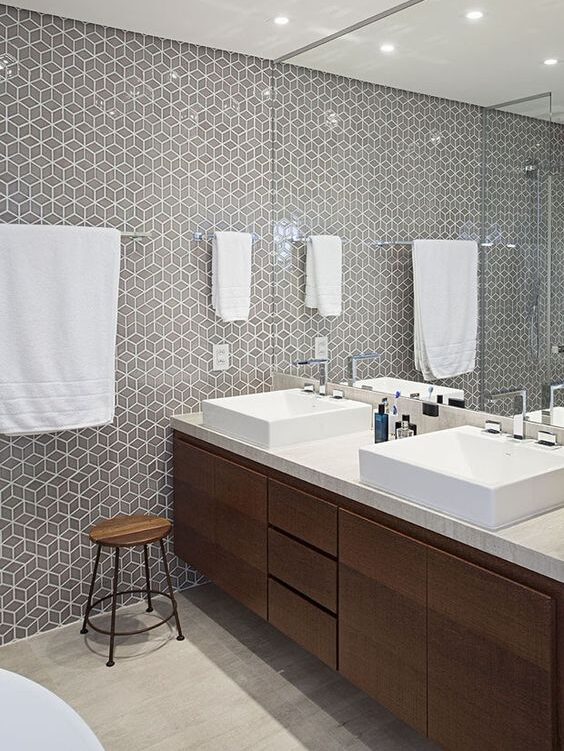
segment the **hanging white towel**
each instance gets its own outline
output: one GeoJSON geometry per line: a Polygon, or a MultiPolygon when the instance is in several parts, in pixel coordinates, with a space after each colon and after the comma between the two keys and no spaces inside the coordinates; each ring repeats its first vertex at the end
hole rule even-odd
{"type": "Polygon", "coordinates": [[[309,308],[317,308],[320,316],[327,317],[340,316],[342,311],[342,242],[339,236],[310,236],[307,241],[306,258],[306,279],[305,306],[309,308]]]}
{"type": "Polygon", "coordinates": [[[27,225],[0,225],[0,433],[12,434],[43,433],[105,424],[113,421],[115,405],[115,350],[120,252],[120,234],[116,229],[27,225]]]}
{"type": "Polygon", "coordinates": [[[226,232],[215,232],[212,244],[212,306],[218,316],[225,322],[243,321],[248,319],[250,308],[251,282],[252,247],[252,237],[251,233],[226,232]]]}
{"type": "Polygon", "coordinates": [[[478,273],[478,244],[473,241],[417,240],[413,244],[414,308],[414,351],[416,368],[421,371],[425,380],[441,379],[471,372],[475,369],[477,341],[478,273]]]}

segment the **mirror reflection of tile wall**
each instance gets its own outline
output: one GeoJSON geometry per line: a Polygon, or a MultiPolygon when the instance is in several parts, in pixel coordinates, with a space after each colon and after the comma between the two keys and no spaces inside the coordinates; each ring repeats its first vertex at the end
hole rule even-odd
{"type": "MultiPolygon", "coordinates": [[[[295,67],[283,66],[276,76],[275,173],[275,229],[276,245],[274,326],[276,369],[288,372],[290,361],[313,352],[315,336],[329,336],[332,379],[339,381],[345,376],[348,354],[372,349],[383,353],[378,367],[359,366],[359,378],[377,374],[420,380],[413,361],[413,304],[411,254],[409,246],[375,248],[372,241],[421,237],[480,238],[481,108],[406,92],[295,67]],[[343,313],[339,318],[325,319],[304,307],[305,246],[284,240],[295,228],[304,234],[338,234],[344,238],[343,313]]],[[[466,391],[471,405],[477,406],[479,395],[479,371],[447,382],[466,391]]]]}
{"type": "MultiPolygon", "coordinates": [[[[540,386],[547,368],[547,214],[548,208],[547,181],[540,185],[537,203],[532,182],[525,174],[524,164],[534,156],[546,172],[563,140],[564,126],[505,112],[485,111],[480,107],[393,89],[297,67],[282,66],[275,71],[276,88],[274,206],[276,248],[274,340],[275,369],[291,373],[290,361],[313,354],[315,336],[329,336],[332,380],[341,381],[347,372],[347,354],[368,350],[380,351],[383,357],[378,365],[360,366],[359,377],[386,375],[421,381],[413,360],[413,306],[411,252],[405,245],[375,248],[372,241],[424,237],[480,239],[482,199],[486,200],[484,237],[495,244],[485,251],[485,362],[483,385],[487,390],[524,384],[531,390],[531,407],[540,406],[540,386]],[[294,234],[338,234],[344,238],[343,315],[326,320],[304,306],[305,272],[305,246],[288,240],[294,234]],[[536,271],[540,274],[538,313],[539,357],[532,355],[529,320],[536,271]],[[535,255],[537,235],[541,242],[538,260],[535,255]],[[485,193],[481,181],[484,164],[486,169],[485,193]],[[486,161],[482,152],[486,135],[486,161]]],[[[468,407],[480,406],[480,367],[473,373],[443,382],[466,391],[468,407]]],[[[560,293],[553,282],[553,301],[560,293]]]]}

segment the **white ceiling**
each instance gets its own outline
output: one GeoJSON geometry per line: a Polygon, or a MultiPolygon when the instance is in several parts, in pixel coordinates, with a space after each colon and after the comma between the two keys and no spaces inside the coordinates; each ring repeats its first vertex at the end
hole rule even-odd
{"type": "MultiPolygon", "coordinates": [[[[427,1],[292,59],[291,63],[394,87],[487,106],[548,91],[555,92],[555,110],[564,111],[564,0],[425,0],[427,1]],[[482,20],[470,23],[465,16],[466,12],[474,9],[485,12],[482,20]],[[394,43],[397,51],[387,55],[380,53],[381,43],[394,43]],[[542,61],[550,57],[559,58],[563,62],[554,66],[545,66],[542,61]]],[[[543,114],[530,104],[526,114],[543,114]]],[[[541,101],[540,108],[546,113],[546,101],[541,101]]]]}
{"type": "Polygon", "coordinates": [[[398,4],[401,0],[294,0],[25,0],[14,0],[19,7],[75,19],[186,42],[273,59],[300,48],[398,4]],[[279,15],[287,16],[291,22],[285,26],[276,26],[272,20],[279,15]]]}
{"type": "MultiPolygon", "coordinates": [[[[555,119],[564,118],[564,0],[425,0],[419,4],[293,58],[289,62],[302,66],[399,88],[487,106],[552,90],[555,119]],[[475,9],[483,10],[484,19],[471,23],[465,17],[466,11],[475,9]],[[379,48],[384,41],[393,43],[397,50],[391,55],[382,54],[379,48]],[[557,57],[563,62],[550,68],[542,63],[548,57],[557,57]]],[[[400,4],[400,0],[205,0],[24,0],[16,3],[21,7],[80,20],[272,59],[284,56],[367,18],[400,4]],[[287,26],[276,26],[272,20],[279,15],[290,17],[287,26]]],[[[519,111],[532,116],[546,117],[546,99],[522,106],[519,111]]]]}

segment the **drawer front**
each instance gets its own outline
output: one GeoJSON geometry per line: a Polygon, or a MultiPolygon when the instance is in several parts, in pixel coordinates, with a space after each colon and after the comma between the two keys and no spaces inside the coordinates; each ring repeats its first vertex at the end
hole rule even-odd
{"type": "Polygon", "coordinates": [[[337,629],[336,618],[293,592],[281,584],[269,578],[269,622],[291,639],[335,670],[337,666],[337,629]]]}
{"type": "Polygon", "coordinates": [[[273,480],[269,480],[269,523],[331,555],[337,556],[337,506],[322,500],[284,484],[273,480]]]}
{"type": "Polygon", "coordinates": [[[271,528],[268,532],[268,573],[277,578],[331,611],[336,613],[337,601],[337,562],[330,558],[298,542],[271,528]]]}

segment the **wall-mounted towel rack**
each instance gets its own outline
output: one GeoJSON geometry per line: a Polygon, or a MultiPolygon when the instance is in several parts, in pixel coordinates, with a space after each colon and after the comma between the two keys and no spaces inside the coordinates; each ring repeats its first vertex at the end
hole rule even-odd
{"type": "MultiPolygon", "coordinates": [[[[412,246],[414,241],[398,240],[394,241],[374,241],[374,245],[377,247],[382,247],[398,245],[412,246]]],[[[496,244],[492,242],[484,242],[479,244],[482,248],[492,247],[496,244]]],[[[508,249],[515,249],[518,245],[514,243],[504,243],[508,249]]]]}
{"type": "MultiPolygon", "coordinates": [[[[214,232],[212,231],[207,232],[201,231],[193,231],[192,234],[192,240],[196,242],[210,242],[213,240],[214,232]]],[[[252,231],[252,242],[255,243],[261,240],[261,237],[256,233],[252,231]]],[[[228,231],[233,231],[232,229],[228,231]]]]}
{"type": "Polygon", "coordinates": [[[154,233],[150,232],[138,232],[134,231],[132,232],[121,232],[121,238],[125,240],[132,240],[151,239],[154,233]]]}
{"type": "MultiPolygon", "coordinates": [[[[287,239],[293,244],[302,244],[307,242],[308,238],[308,236],[295,236],[287,239]]],[[[344,244],[349,242],[349,240],[345,238],[341,238],[342,243],[344,244]]]]}

